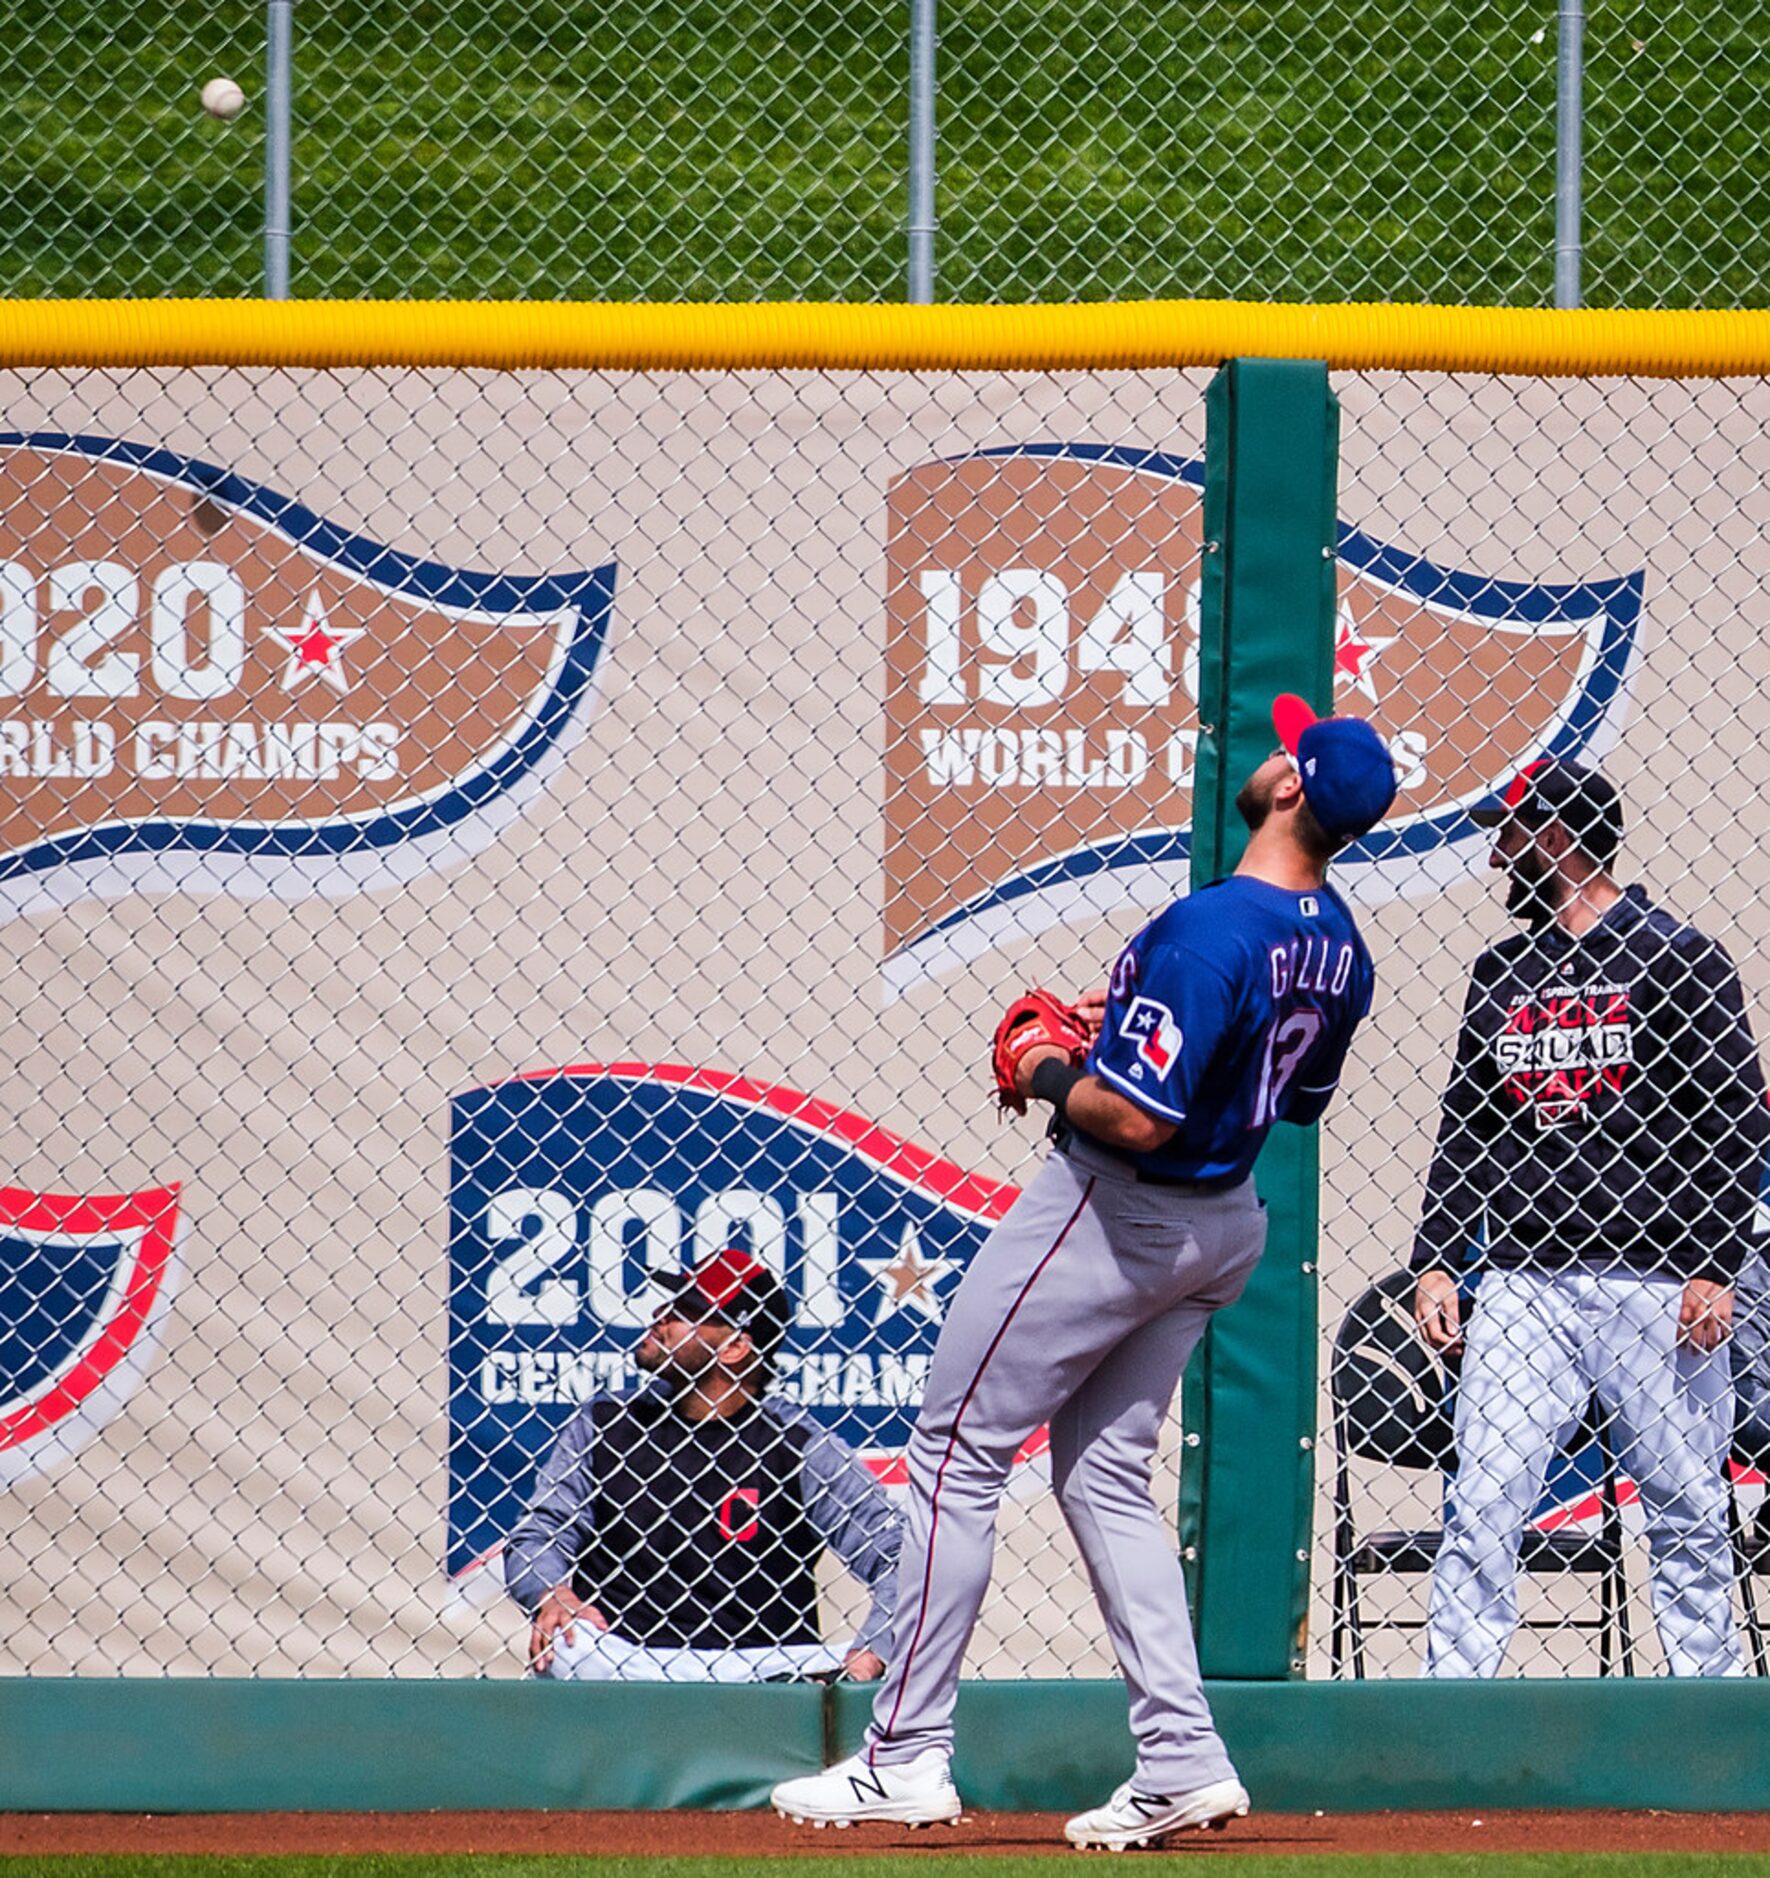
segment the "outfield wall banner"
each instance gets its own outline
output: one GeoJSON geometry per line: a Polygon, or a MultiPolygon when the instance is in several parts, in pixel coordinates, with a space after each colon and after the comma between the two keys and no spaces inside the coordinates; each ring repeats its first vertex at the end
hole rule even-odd
{"type": "Polygon", "coordinates": [[[43,433],[0,435],[0,510],[32,522],[9,539],[0,584],[5,621],[0,696],[19,705],[0,722],[0,773],[13,782],[0,823],[0,889],[19,907],[84,891],[112,897],[141,887],[250,893],[343,890],[367,877],[383,883],[407,853],[451,861],[480,843],[581,717],[608,626],[615,568],[540,580],[469,573],[401,553],[339,527],[290,498],[213,465],[126,440],[43,433]]]}
{"type": "MultiPolygon", "coordinates": [[[[1144,450],[1040,444],[925,465],[897,479],[889,490],[885,979],[894,987],[1097,908],[1088,886],[1110,874],[1132,908],[1186,889],[1197,716],[1203,465],[1144,450]]],[[[1523,766],[1543,756],[1594,757],[1609,747],[1630,667],[1643,587],[1640,573],[1585,584],[1523,583],[1448,569],[1342,524],[1334,703],[1369,718],[1389,739],[1403,791],[1389,822],[1341,863],[1361,870],[1358,893],[1433,891],[1444,877],[1443,852],[1475,837],[1467,811],[1502,791],[1523,766]]]]}
{"type": "Polygon", "coordinates": [[[645,1383],[631,1352],[682,1270],[737,1243],[763,1260],[786,1288],[790,1325],[774,1366],[774,1392],[820,1413],[889,1484],[901,1480],[901,1460],[947,1301],[981,1241],[1018,1195],[1014,1186],[974,1176],[857,1117],[790,1089],[679,1065],[618,1065],[535,1073],[456,1098],[451,1132],[449,1572],[457,1577],[484,1566],[533,1492],[535,1469],[572,1414],[595,1393],[629,1392],[645,1383]]]}
{"type": "MultiPolygon", "coordinates": [[[[6,1675],[520,1676],[527,1620],[497,1588],[496,1549],[545,1445],[586,1394],[621,1381],[658,1279],[721,1239],[778,1266],[794,1307],[782,1392],[869,1458],[889,1491],[926,1359],[969,1257],[1045,1152],[1037,1124],[998,1118],[984,1060],[996,1014],[1027,983],[1095,987],[1134,927],[1187,886],[1206,374],[587,374],[160,369],[9,374],[0,451],[0,990],[16,1091],[0,1130],[9,1309],[0,1390],[8,1415],[60,1416],[57,1378],[117,1359],[57,1433],[0,1448],[12,1541],[0,1650],[6,1675]],[[149,1225],[104,1210],[174,1194],[149,1225]]],[[[1343,411],[1335,703],[1379,724],[1405,770],[1398,810],[1342,867],[1377,961],[1379,997],[1323,1131],[1323,1343],[1362,1288],[1406,1259],[1470,962],[1511,928],[1469,812],[1545,751],[1604,762],[1628,804],[1627,874],[1729,947],[1762,1034],[1770,932],[1748,802],[1763,780],[1770,503],[1748,461],[1770,403],[1759,382],[1590,384],[1380,374],[1335,376],[1343,411]]],[[[1035,1452],[1015,1474],[971,1670],[988,1677],[1112,1675],[1111,1652],[1035,1452]]],[[[1588,1585],[1542,1586],[1512,1666],[1535,1675],[1589,1674],[1588,1585]]],[[[1380,1468],[1357,1479],[1364,1525],[1434,1522],[1442,1480],[1380,1468]]],[[[1325,1674],[1331,1467],[1323,1465],[1310,1673],[1325,1674]]],[[[1371,1674],[1412,1675],[1418,1643],[1388,1632],[1370,1641],[1371,1674]]],[[[827,1562],[819,1589],[832,1631],[865,1601],[827,1562]]],[[[1423,1581],[1373,1591],[1373,1614],[1420,1615],[1423,1581]]],[[[1661,1662],[1638,1568],[1632,1607],[1642,1670],[1661,1662]]],[[[1171,1513],[1179,1430],[1169,1430],[1155,1489],[1171,1513]]]]}
{"type": "Polygon", "coordinates": [[[162,1321],[176,1291],[178,1191],[173,1187],[126,1195],[65,1196],[0,1189],[0,1356],[8,1390],[0,1405],[0,1479],[9,1483],[72,1457],[111,1420],[150,1366],[162,1321]]]}

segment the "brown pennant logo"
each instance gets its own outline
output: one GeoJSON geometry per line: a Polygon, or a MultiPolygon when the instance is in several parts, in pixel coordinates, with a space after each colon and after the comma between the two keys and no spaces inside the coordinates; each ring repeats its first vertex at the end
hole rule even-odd
{"type": "Polygon", "coordinates": [[[0,894],[8,908],[149,884],[253,892],[385,879],[399,849],[456,852],[558,746],[584,701],[607,627],[615,569],[544,578],[476,574],[421,560],[357,536],[258,484],[146,445],[56,436],[0,437],[0,894]]]}
{"type": "MultiPolygon", "coordinates": [[[[1097,916],[1128,902],[1154,907],[1185,885],[1196,751],[1203,467],[1149,452],[1038,446],[922,465],[891,484],[887,520],[886,980],[890,988],[1063,918],[1097,916]]],[[[1474,833],[1467,812],[1538,755],[1586,750],[1620,701],[1640,607],[1641,575],[1577,586],[1524,585],[1444,570],[1346,529],[1341,536],[1334,709],[1368,717],[1390,741],[1404,784],[1391,820],[1347,857],[1393,870],[1474,833]]]]}

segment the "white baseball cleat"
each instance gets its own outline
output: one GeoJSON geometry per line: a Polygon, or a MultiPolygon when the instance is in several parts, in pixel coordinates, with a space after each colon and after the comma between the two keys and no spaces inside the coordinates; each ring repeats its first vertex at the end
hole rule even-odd
{"type": "Polygon", "coordinates": [[[1104,1805],[1074,1817],[1066,1824],[1065,1837],[1078,1848],[1117,1851],[1153,1843],[1180,1831],[1223,1828],[1230,1819],[1247,1815],[1250,1797],[1237,1779],[1229,1778],[1177,1797],[1139,1793],[1131,1781],[1119,1787],[1104,1805]]]}
{"type": "Polygon", "coordinates": [[[777,1813],[794,1823],[843,1828],[859,1822],[878,1821],[917,1826],[957,1822],[963,1809],[950,1775],[948,1756],[932,1747],[907,1764],[870,1766],[863,1752],[816,1774],[788,1780],[774,1787],[770,1801],[777,1813]]]}

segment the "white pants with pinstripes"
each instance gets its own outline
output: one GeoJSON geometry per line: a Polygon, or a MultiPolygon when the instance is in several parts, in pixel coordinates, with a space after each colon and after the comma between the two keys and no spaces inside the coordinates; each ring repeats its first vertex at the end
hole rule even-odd
{"type": "Polygon", "coordinates": [[[716,1649],[685,1646],[642,1646],[611,1631],[599,1631],[582,1619],[574,1625],[571,1643],[556,1639],[545,1679],[561,1681],[610,1681],[743,1683],[804,1678],[839,1671],[844,1663],[843,1649],[822,1643],[732,1647],[716,1649]]]}
{"type": "Polygon", "coordinates": [[[1065,1153],[1053,1153],[976,1256],[949,1308],[907,1458],[909,1485],[894,1641],[868,1737],[869,1755],[878,1764],[904,1763],[932,1746],[950,1751],[959,1670],[989,1580],[998,1503],[1016,1451],[1041,1425],[1050,1424],[1054,1487],[1090,1574],[1130,1694],[1140,1791],[1177,1796],[1232,1774],[1204,1698],[1178,1561],[1150,1493],[1150,1466],[1182,1369],[1212,1312],[1237,1299],[1265,1243],[1265,1217],[1250,1182],[1214,1194],[1137,1183],[1121,1165],[1079,1143],[1065,1153]]]}
{"type": "Polygon", "coordinates": [[[1676,1278],[1574,1269],[1552,1272],[1494,1270],[1484,1277],[1468,1332],[1455,1416],[1459,1468],[1448,1498],[1444,1535],[1431,1583],[1424,1675],[1444,1678],[1493,1676],[1518,1625],[1517,1564],[1524,1523],[1540,1497],[1552,1457],[1575,1428],[1593,1392],[1612,1417],[1618,1464],[1636,1483],[1650,1544],[1652,1603],[1669,1670],[1674,1675],[1743,1675],[1732,1605],[1733,1571],[1726,1521],[1728,1486],[1724,1471],[1732,1434],[1734,1399],[1726,1346],[1706,1355],[1676,1344],[1682,1285],[1676,1278]]]}

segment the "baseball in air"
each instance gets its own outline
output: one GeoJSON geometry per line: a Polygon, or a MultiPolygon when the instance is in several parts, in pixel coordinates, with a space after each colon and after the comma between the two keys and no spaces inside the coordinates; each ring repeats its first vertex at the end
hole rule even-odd
{"type": "Polygon", "coordinates": [[[204,84],[201,94],[202,108],[212,117],[222,120],[231,120],[241,112],[245,103],[245,94],[237,82],[229,78],[215,77],[204,84]]]}

